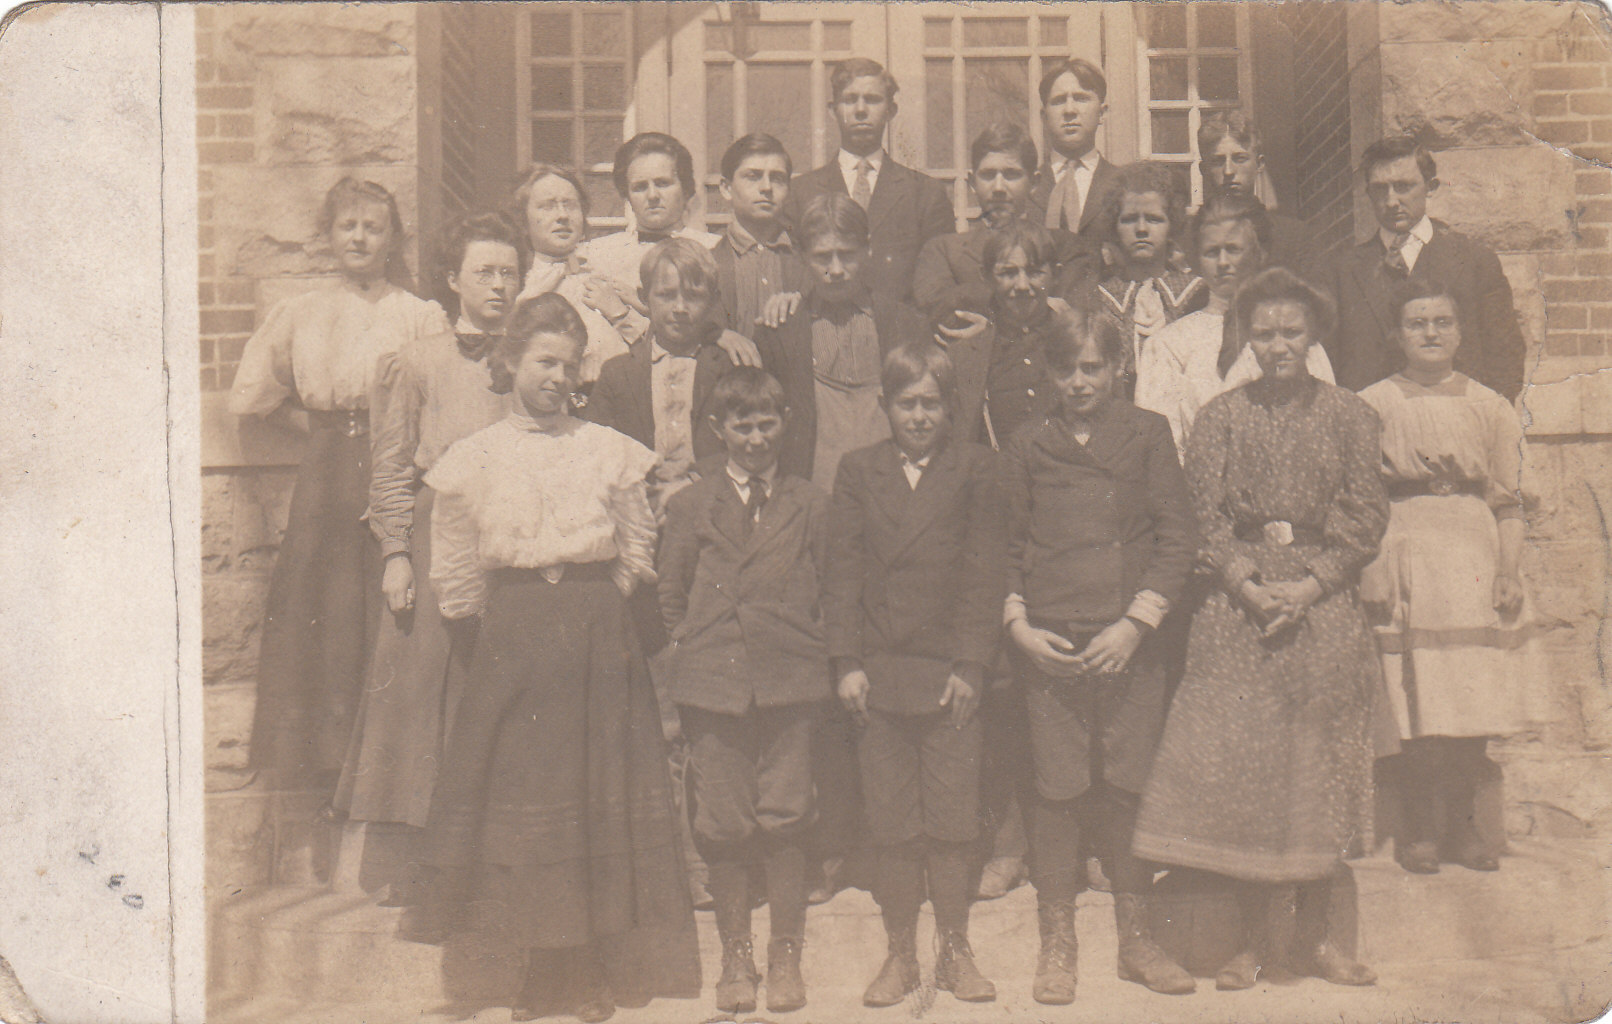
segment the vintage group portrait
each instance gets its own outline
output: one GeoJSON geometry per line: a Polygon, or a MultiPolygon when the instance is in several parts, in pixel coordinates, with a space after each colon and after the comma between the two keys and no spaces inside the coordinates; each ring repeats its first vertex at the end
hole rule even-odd
{"type": "Polygon", "coordinates": [[[724,2],[204,3],[162,7],[163,282],[185,293],[161,334],[183,437],[173,574],[194,592],[190,667],[176,685],[199,826],[166,841],[202,843],[192,908],[206,930],[184,953],[208,1022],[863,1022],[1592,1021],[1610,1004],[1612,589],[1612,16],[1592,1],[724,2]]]}

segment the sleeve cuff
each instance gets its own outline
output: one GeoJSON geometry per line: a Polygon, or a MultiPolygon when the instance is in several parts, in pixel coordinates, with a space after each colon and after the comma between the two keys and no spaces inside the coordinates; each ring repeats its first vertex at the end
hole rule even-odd
{"type": "Polygon", "coordinates": [[[1143,590],[1136,594],[1125,613],[1125,617],[1133,619],[1146,625],[1152,629],[1157,629],[1171,608],[1169,600],[1162,595],[1150,590],[1143,590]]]}
{"type": "Polygon", "coordinates": [[[380,539],[380,549],[383,561],[394,555],[408,555],[410,551],[410,545],[408,541],[400,538],[390,537],[380,539]]]}
{"type": "Polygon", "coordinates": [[[1004,601],[1003,616],[1003,627],[1009,627],[1017,621],[1027,621],[1027,606],[1022,595],[1015,593],[1010,593],[1004,601]]]}

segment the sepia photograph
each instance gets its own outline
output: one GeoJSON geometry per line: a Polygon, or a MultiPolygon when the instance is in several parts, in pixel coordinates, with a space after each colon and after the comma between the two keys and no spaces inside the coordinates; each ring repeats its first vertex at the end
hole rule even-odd
{"type": "MultiPolygon", "coordinates": [[[[1612,1006],[1612,14],[1592,0],[1131,0],[1127,2],[365,2],[44,5],[21,11],[0,39],[0,109],[42,157],[0,170],[0,195],[51,197],[51,161],[75,181],[118,155],[100,108],[131,122],[151,184],[104,228],[129,265],[105,290],[147,304],[128,357],[128,438],[100,424],[73,467],[29,479],[70,391],[37,389],[53,319],[20,315],[28,203],[0,203],[0,392],[39,410],[9,424],[0,513],[28,553],[84,533],[131,549],[119,611],[90,616],[85,652],[120,627],[153,681],[69,705],[49,696],[110,665],[52,665],[1,732],[42,759],[9,821],[63,820],[0,873],[19,900],[0,915],[1,1022],[206,1020],[215,1024],[488,1024],[552,1019],[639,1024],[1588,1022],[1612,1006]],[[150,479],[101,492],[149,514],[126,534],[16,496],[95,490],[116,450],[150,479]],[[114,720],[142,723],[119,781],[74,783],[52,729],[89,741],[114,720]],[[122,967],[48,911],[49,884],[144,936],[122,967]],[[26,114],[44,73],[75,114],[26,114]],[[148,878],[120,865],[136,805],[148,878]],[[97,51],[133,59],[121,74],[74,66],[97,51]]],[[[71,628],[31,642],[20,601],[0,617],[11,661],[76,646],[71,628]]],[[[58,575],[89,588],[101,552],[58,575]]],[[[57,357],[104,381],[89,349],[57,357]]]]}

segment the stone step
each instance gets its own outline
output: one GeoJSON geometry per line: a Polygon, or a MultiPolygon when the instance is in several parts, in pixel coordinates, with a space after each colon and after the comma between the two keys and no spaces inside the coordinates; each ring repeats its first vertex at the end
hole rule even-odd
{"type": "MultiPolygon", "coordinates": [[[[346,1020],[364,1006],[391,1005],[393,1020],[419,1012],[423,1021],[468,1019],[475,1008],[504,1005],[518,978],[515,957],[467,941],[442,948],[403,942],[394,937],[400,910],[376,906],[373,897],[309,886],[287,886],[213,895],[209,1018],[231,1024],[263,1020],[346,1020]]],[[[1389,982],[1464,971],[1466,964],[1514,960],[1535,964],[1543,987],[1553,968],[1592,948],[1606,961],[1606,873],[1592,842],[1518,840],[1497,874],[1447,867],[1437,876],[1411,876],[1385,857],[1352,864],[1359,896],[1358,950],[1389,982]]],[[[806,973],[817,1003],[860,1013],[859,995],[884,955],[884,934],[876,906],[866,892],[848,889],[808,914],[806,973]]],[[[1033,889],[1024,885],[1003,899],[975,904],[970,929],[980,968],[1003,989],[1027,989],[1038,941],[1033,889]]],[[[1083,987],[1096,984],[1129,999],[1168,1000],[1129,986],[1112,987],[1115,939],[1110,896],[1087,892],[1077,915],[1083,987]]],[[[711,914],[697,914],[707,997],[720,954],[711,914]]],[[[926,973],[932,960],[932,922],[926,910],[920,929],[920,950],[926,973]]],[[[1379,995],[1355,995],[1346,1019],[1368,1019],[1379,995]]],[[[754,919],[760,947],[768,930],[764,907],[754,919]]],[[[1000,1019],[996,1008],[977,1017],[933,1016],[935,1020],[1000,1019]]],[[[621,1020],[664,1020],[652,1014],[654,1004],[621,1020]]],[[[474,1020],[504,1020],[494,1010],[483,1010],[474,1020]]],[[[1547,986],[1527,999],[1557,997],[1547,986]]],[[[945,996],[935,1009],[958,1005],[945,996]]]]}

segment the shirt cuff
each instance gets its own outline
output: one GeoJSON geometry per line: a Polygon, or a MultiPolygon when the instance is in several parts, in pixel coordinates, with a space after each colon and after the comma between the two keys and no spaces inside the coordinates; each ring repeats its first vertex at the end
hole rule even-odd
{"type": "Polygon", "coordinates": [[[401,538],[389,537],[380,540],[380,550],[383,561],[391,556],[400,554],[407,555],[410,551],[409,541],[401,538]]]}
{"type": "Polygon", "coordinates": [[[1027,621],[1027,606],[1023,596],[1017,593],[1010,593],[1004,601],[1003,618],[1003,627],[1009,627],[1017,621],[1027,621]]]}
{"type": "Polygon", "coordinates": [[[1136,620],[1156,630],[1170,610],[1170,601],[1162,595],[1150,590],[1143,590],[1136,594],[1124,616],[1136,620]]]}

